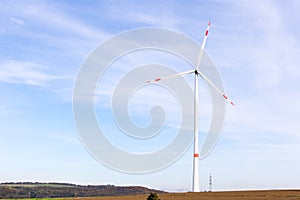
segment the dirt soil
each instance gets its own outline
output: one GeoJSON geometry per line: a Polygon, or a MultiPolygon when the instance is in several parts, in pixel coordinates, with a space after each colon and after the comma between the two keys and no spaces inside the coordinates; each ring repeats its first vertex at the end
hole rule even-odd
{"type": "MultiPolygon", "coordinates": [[[[162,194],[158,194],[160,200],[217,200],[300,200],[300,190],[271,190],[267,191],[248,191],[226,192],[212,192],[190,193],[176,193],[162,194]]],[[[107,197],[103,197],[83,198],[77,198],[75,199],[90,200],[146,200],[148,195],[136,195],[132,196],[127,196],[107,197]]]]}

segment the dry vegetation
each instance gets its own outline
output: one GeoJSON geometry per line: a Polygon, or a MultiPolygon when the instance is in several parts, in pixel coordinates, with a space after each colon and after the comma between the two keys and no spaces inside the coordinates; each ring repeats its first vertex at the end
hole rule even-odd
{"type": "MultiPolygon", "coordinates": [[[[161,194],[158,195],[161,200],[300,200],[300,190],[284,190],[282,191],[252,191],[230,192],[222,192],[190,193],[181,193],[161,194]]],[[[107,197],[103,197],[83,198],[77,198],[75,199],[88,200],[145,200],[148,195],[136,195],[132,196],[127,196],[107,197]]]]}

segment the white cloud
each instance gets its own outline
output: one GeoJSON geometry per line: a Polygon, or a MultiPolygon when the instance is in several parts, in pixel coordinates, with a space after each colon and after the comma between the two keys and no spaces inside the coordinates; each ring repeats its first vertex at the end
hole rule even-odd
{"type": "Polygon", "coordinates": [[[251,58],[251,63],[247,63],[255,70],[255,83],[257,89],[270,88],[277,87],[295,74],[300,74],[300,70],[297,63],[300,61],[298,57],[300,50],[295,44],[299,43],[298,36],[289,32],[289,28],[292,24],[288,20],[294,16],[288,16],[280,10],[281,5],[272,1],[250,1],[245,4],[240,4],[240,8],[244,13],[241,15],[251,16],[252,22],[246,24],[255,32],[251,33],[253,43],[248,47],[249,51],[243,56],[251,58]]]}
{"type": "MultiPolygon", "coordinates": [[[[55,30],[60,31],[82,37],[89,38],[98,39],[106,37],[106,33],[103,32],[88,25],[84,22],[77,18],[73,17],[63,10],[62,10],[60,5],[45,1],[37,2],[29,2],[23,3],[20,2],[17,4],[13,2],[9,2],[5,5],[0,8],[3,15],[9,15],[9,20],[15,23],[22,25],[24,24],[24,20],[28,22],[28,28],[37,26],[40,28],[34,31],[40,32],[42,30],[48,29],[50,32],[55,30]]],[[[27,29],[28,31],[31,29],[27,29]]]]}
{"type": "Polygon", "coordinates": [[[10,20],[15,23],[19,25],[24,25],[24,21],[20,19],[13,17],[9,17],[9,21],[10,20]]]}
{"type": "Polygon", "coordinates": [[[98,39],[106,37],[106,34],[101,31],[89,26],[83,22],[80,21],[80,19],[73,18],[66,13],[61,10],[57,7],[41,4],[31,4],[26,6],[22,13],[25,17],[33,19],[32,21],[41,25],[43,24],[49,28],[50,26],[54,30],[59,30],[68,33],[83,37],[88,38],[98,39]]]}
{"type": "MultiPolygon", "coordinates": [[[[89,21],[85,21],[79,18],[67,11],[63,9],[63,5],[52,2],[42,1],[38,2],[32,1],[25,2],[20,2],[16,3],[12,2],[8,2],[0,7],[0,11],[2,16],[12,23],[7,23],[7,21],[2,21],[1,24],[0,32],[8,36],[25,38],[33,44],[38,44],[38,48],[46,45],[48,47],[55,47],[61,49],[63,53],[76,53],[84,56],[102,40],[108,37],[108,34],[104,30],[94,26],[89,25],[89,21]],[[21,25],[23,26],[11,26],[15,24],[21,25]]],[[[21,44],[16,45],[20,46],[21,44]]]]}
{"type": "Polygon", "coordinates": [[[62,77],[60,77],[46,73],[46,67],[32,62],[24,62],[12,60],[8,60],[10,61],[2,61],[0,64],[0,81],[4,82],[13,83],[17,83],[33,85],[38,86],[43,86],[48,82],[57,79],[62,79],[62,77]]]}
{"type": "Polygon", "coordinates": [[[288,8],[275,1],[251,1],[237,2],[231,1],[235,15],[240,18],[233,23],[223,25],[228,28],[220,30],[214,36],[218,39],[217,49],[213,49],[214,53],[211,58],[219,56],[216,64],[221,63],[225,63],[221,69],[221,73],[224,77],[226,91],[229,91],[229,95],[236,101],[237,107],[232,109],[227,109],[228,114],[224,130],[230,135],[238,134],[246,138],[251,138],[255,137],[259,140],[261,136],[271,137],[273,133],[274,135],[291,139],[299,138],[299,131],[300,127],[297,121],[300,112],[299,97],[298,92],[300,83],[299,82],[300,69],[298,65],[300,62],[299,56],[300,52],[299,43],[299,36],[293,32],[289,31],[292,24],[290,19],[300,15],[294,12],[283,12],[283,8],[288,8]]]}
{"type": "Polygon", "coordinates": [[[269,136],[275,135],[289,138],[300,139],[299,131],[300,127],[299,123],[297,121],[298,116],[300,112],[300,106],[296,104],[295,97],[283,97],[279,95],[277,96],[269,95],[273,97],[269,99],[263,99],[259,96],[257,97],[253,97],[249,100],[244,100],[239,102],[236,108],[232,109],[228,109],[227,114],[227,120],[225,128],[228,133],[241,134],[247,137],[248,133],[250,137],[258,136],[258,138],[264,136],[271,137],[269,136]]]}
{"type": "Polygon", "coordinates": [[[174,29],[178,28],[181,22],[181,18],[174,14],[172,9],[172,5],[167,3],[161,2],[157,3],[153,2],[133,6],[127,3],[121,2],[116,3],[118,4],[111,4],[109,7],[109,14],[108,14],[110,18],[121,22],[125,22],[129,25],[139,26],[142,25],[159,27],[168,28],[174,28],[174,29]],[[157,6],[158,4],[162,5],[167,4],[170,6],[166,7],[164,5],[164,10],[160,12],[157,12],[157,6]],[[155,12],[157,14],[152,14],[155,12]]]}

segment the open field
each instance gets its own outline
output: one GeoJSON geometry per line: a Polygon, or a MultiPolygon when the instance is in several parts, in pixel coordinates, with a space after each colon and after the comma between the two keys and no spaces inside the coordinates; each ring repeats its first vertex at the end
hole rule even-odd
{"type": "MultiPolygon", "coordinates": [[[[158,194],[160,200],[300,200],[300,190],[270,190],[268,191],[248,191],[226,192],[212,192],[190,193],[176,193],[162,194],[158,194]]],[[[148,194],[146,195],[138,195],[124,196],[88,197],[66,198],[34,198],[34,200],[146,200],[148,194]]],[[[33,198],[29,199],[21,199],[24,200],[33,200],[33,198]]]]}
{"type": "MultiPolygon", "coordinates": [[[[186,193],[182,193],[160,194],[158,195],[161,200],[300,200],[300,190],[284,190],[278,191],[280,190],[270,191],[249,191],[227,192],[218,192],[186,193]]],[[[127,196],[107,197],[103,197],[83,198],[77,198],[75,199],[88,200],[146,200],[147,195],[136,195],[132,196],[127,196]]]]}

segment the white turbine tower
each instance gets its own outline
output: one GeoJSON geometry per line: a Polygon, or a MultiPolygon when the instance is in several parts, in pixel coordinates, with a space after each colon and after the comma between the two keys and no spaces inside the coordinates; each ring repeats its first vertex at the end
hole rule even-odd
{"type": "Polygon", "coordinates": [[[194,145],[193,166],[193,184],[192,191],[194,192],[198,192],[200,191],[199,182],[199,155],[198,134],[199,123],[198,114],[199,116],[198,109],[198,76],[199,76],[203,79],[209,84],[226,100],[230,102],[230,104],[234,106],[234,103],[216,86],[209,78],[199,71],[199,67],[200,63],[203,53],[210,27],[210,22],[208,22],[208,24],[203,41],[201,47],[200,51],[197,58],[197,62],[195,66],[195,69],[180,73],[160,78],[157,78],[151,81],[147,81],[146,83],[153,83],[167,79],[172,78],[179,76],[183,76],[189,74],[195,74],[194,91],[194,145]]]}

